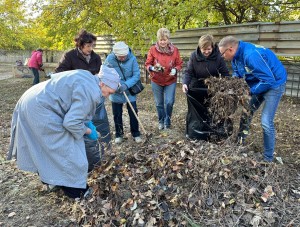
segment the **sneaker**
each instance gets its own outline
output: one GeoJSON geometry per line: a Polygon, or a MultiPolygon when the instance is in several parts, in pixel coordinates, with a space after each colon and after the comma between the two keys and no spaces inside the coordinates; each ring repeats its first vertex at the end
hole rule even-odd
{"type": "Polygon", "coordinates": [[[116,138],[115,139],[115,143],[118,144],[123,142],[123,138],[122,137],[118,137],[116,138]]]}
{"type": "Polygon", "coordinates": [[[158,129],[161,130],[165,129],[164,128],[164,124],[160,123],[159,124],[158,129]]]}
{"type": "Polygon", "coordinates": [[[134,137],[135,142],[137,143],[141,143],[142,141],[141,137],[137,136],[139,137],[134,137]]]}

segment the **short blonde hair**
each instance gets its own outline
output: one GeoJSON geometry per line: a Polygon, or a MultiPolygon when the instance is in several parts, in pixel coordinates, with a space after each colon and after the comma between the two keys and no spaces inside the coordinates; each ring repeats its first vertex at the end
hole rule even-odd
{"type": "Polygon", "coordinates": [[[200,49],[209,47],[213,47],[214,45],[213,36],[209,34],[201,36],[198,42],[198,45],[200,49]]]}
{"type": "Polygon", "coordinates": [[[160,28],[157,32],[157,39],[159,40],[163,38],[165,38],[169,39],[170,37],[170,31],[166,28],[160,28]]]}

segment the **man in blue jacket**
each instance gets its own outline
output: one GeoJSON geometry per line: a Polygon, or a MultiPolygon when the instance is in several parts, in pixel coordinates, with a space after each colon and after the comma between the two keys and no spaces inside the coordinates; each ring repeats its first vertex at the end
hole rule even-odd
{"type": "Polygon", "coordinates": [[[241,119],[238,137],[239,142],[243,143],[248,133],[253,114],[260,106],[264,101],[261,117],[261,124],[263,129],[264,149],[264,161],[272,162],[274,157],[275,139],[275,135],[274,118],[281,98],[285,91],[285,86],[287,78],[287,73],[283,65],[272,51],[264,47],[238,40],[232,36],[226,36],[219,42],[219,49],[225,60],[230,60],[232,64],[233,76],[245,79],[250,88],[250,93],[251,97],[250,104],[250,115],[244,114],[241,119]]]}

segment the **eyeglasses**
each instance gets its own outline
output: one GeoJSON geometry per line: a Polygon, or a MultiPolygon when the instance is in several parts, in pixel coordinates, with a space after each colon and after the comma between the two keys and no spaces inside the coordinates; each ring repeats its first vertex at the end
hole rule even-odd
{"type": "Polygon", "coordinates": [[[221,56],[223,56],[227,51],[228,50],[232,47],[230,47],[226,49],[225,50],[222,54],[221,52],[221,56]]]}

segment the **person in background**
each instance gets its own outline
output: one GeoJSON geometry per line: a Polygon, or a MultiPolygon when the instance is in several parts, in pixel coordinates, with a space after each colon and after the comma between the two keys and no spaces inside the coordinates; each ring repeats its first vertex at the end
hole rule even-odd
{"type": "Polygon", "coordinates": [[[157,111],[158,115],[158,126],[159,130],[168,129],[171,127],[171,118],[174,104],[175,100],[175,95],[177,79],[177,73],[181,70],[183,62],[180,56],[178,48],[173,45],[170,41],[170,31],[165,28],[160,28],[157,32],[157,40],[156,44],[150,47],[145,64],[146,69],[149,71],[150,75],[152,89],[154,96],[157,111]]]}
{"type": "MultiPolygon", "coordinates": [[[[200,37],[197,48],[191,55],[187,64],[187,67],[184,74],[182,82],[182,92],[187,93],[198,101],[198,106],[192,106],[188,105],[188,109],[186,121],[186,138],[193,138],[202,139],[204,140],[209,139],[212,134],[211,117],[208,108],[210,104],[207,89],[209,88],[205,84],[205,79],[211,76],[215,77],[224,76],[229,76],[229,71],[223,58],[222,58],[217,45],[214,42],[213,36],[209,34],[200,37]],[[199,115],[199,119],[193,119],[192,117],[190,108],[195,108],[199,115]],[[195,128],[194,121],[199,121],[199,127],[195,128]],[[208,125],[206,128],[202,125],[208,125]]],[[[218,125],[218,128],[221,128],[221,125],[218,125]]]]}
{"type": "Polygon", "coordinates": [[[101,97],[105,97],[115,92],[119,83],[119,76],[115,70],[103,68],[100,73],[100,78],[85,70],[75,70],[58,73],[52,75],[51,79],[30,88],[24,93],[17,103],[12,116],[11,133],[11,137],[8,155],[9,160],[16,156],[18,168],[26,171],[37,172],[42,182],[46,184],[60,186],[68,197],[77,198],[88,191],[87,179],[88,169],[88,157],[86,153],[84,142],[84,135],[90,139],[96,141],[98,137],[97,131],[91,120],[97,107],[102,100],[101,97]]]}
{"type": "Polygon", "coordinates": [[[275,133],[274,118],[281,98],[284,93],[287,77],[287,73],[283,65],[273,52],[270,49],[250,43],[239,40],[232,36],[225,36],[219,43],[219,49],[225,60],[231,60],[233,71],[233,76],[244,78],[250,88],[250,93],[251,97],[250,104],[250,115],[244,113],[241,119],[239,132],[238,135],[238,142],[244,145],[244,141],[249,132],[249,129],[254,112],[264,103],[261,115],[261,124],[263,129],[264,151],[263,157],[265,162],[272,162],[274,158],[275,140],[275,133]]]}
{"type": "Polygon", "coordinates": [[[107,57],[104,64],[115,69],[120,76],[121,80],[120,85],[117,91],[113,94],[109,96],[110,101],[111,99],[115,126],[115,144],[122,143],[124,134],[122,114],[123,114],[123,107],[124,103],[127,103],[127,110],[129,115],[130,121],[130,127],[131,133],[136,143],[141,143],[142,141],[140,134],[138,121],[126,99],[125,95],[127,96],[134,110],[137,115],[138,111],[136,101],[136,95],[131,95],[128,90],[131,87],[136,84],[140,77],[140,71],[138,63],[136,58],[129,47],[123,42],[118,42],[114,44],[112,52],[107,57]]]}
{"type": "Polygon", "coordinates": [[[186,69],[183,78],[182,89],[185,94],[189,88],[208,88],[204,83],[205,79],[211,76],[217,77],[220,76],[229,76],[229,71],[224,60],[221,55],[218,48],[217,44],[215,44],[212,35],[207,34],[200,37],[197,48],[191,55],[186,69]]]}
{"type": "Polygon", "coordinates": [[[43,67],[43,57],[42,59],[43,54],[43,50],[39,48],[38,49],[33,51],[30,58],[28,63],[28,67],[31,69],[34,76],[33,83],[33,85],[38,84],[40,81],[39,75],[39,71],[43,71],[42,65],[43,67]]]}
{"type": "MultiPolygon", "coordinates": [[[[74,40],[76,45],[75,48],[65,53],[62,57],[57,68],[56,67],[55,72],[61,72],[69,70],[80,69],[89,70],[94,76],[98,73],[102,64],[101,57],[92,50],[95,46],[97,37],[83,29],[76,36],[74,40]]],[[[111,139],[110,128],[106,110],[105,105],[105,97],[100,97],[103,99],[97,107],[96,112],[92,120],[97,130],[100,134],[101,148],[101,152],[103,156],[105,148],[110,148],[110,143],[111,139]]],[[[97,142],[86,139],[86,149],[90,150],[89,154],[94,156],[95,162],[100,159],[99,147],[97,142]]],[[[90,164],[90,170],[92,167],[90,164]]]]}

